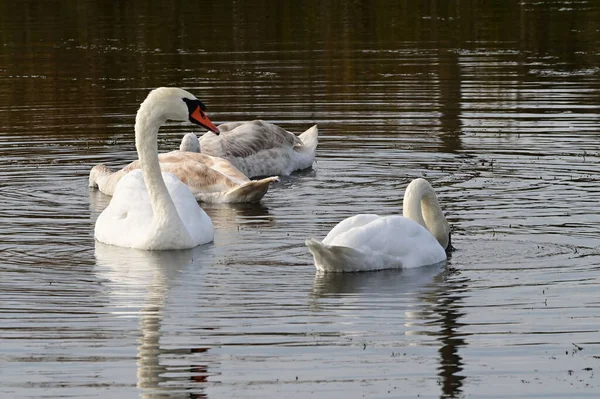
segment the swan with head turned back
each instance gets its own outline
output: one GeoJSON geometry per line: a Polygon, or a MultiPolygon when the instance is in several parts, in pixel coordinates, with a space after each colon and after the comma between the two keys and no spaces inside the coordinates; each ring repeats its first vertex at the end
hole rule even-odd
{"type": "MultiPolygon", "coordinates": [[[[189,133],[183,137],[181,149],[158,155],[161,171],[174,173],[181,181],[187,185],[198,201],[226,203],[236,203],[259,202],[268,190],[272,182],[278,181],[278,176],[273,176],[257,180],[251,180],[230,162],[225,159],[200,153],[199,141],[193,133],[189,133]]],[[[95,165],[90,172],[89,179],[89,186],[97,188],[106,195],[112,195],[116,185],[121,178],[131,171],[141,167],[140,161],[136,160],[120,170],[116,171],[103,164],[95,165]]]]}
{"type": "MultiPolygon", "coordinates": [[[[158,155],[161,171],[173,173],[187,186],[198,201],[218,203],[248,203],[259,202],[267,192],[271,184],[279,179],[276,175],[258,180],[251,180],[236,168],[227,160],[195,152],[172,151],[158,155]]],[[[95,165],[90,172],[89,181],[89,186],[97,188],[106,195],[113,195],[114,189],[121,178],[131,171],[142,168],[140,160],[136,160],[120,170],[114,170],[103,164],[95,165]]]]}
{"type": "Polygon", "coordinates": [[[327,272],[352,272],[399,268],[410,268],[434,264],[444,261],[451,246],[450,226],[444,216],[433,188],[425,179],[420,178],[412,181],[406,189],[403,202],[403,215],[380,216],[373,214],[360,214],[343,220],[332,229],[322,242],[315,239],[309,239],[305,242],[314,258],[315,265],[318,271],[327,272]]]}
{"type": "Polygon", "coordinates": [[[159,127],[168,120],[189,121],[217,132],[218,130],[204,113],[205,105],[191,94],[184,90],[176,88],[159,88],[151,91],[137,112],[135,127],[136,147],[142,170],[135,170],[123,176],[115,186],[113,196],[108,206],[98,217],[95,227],[95,237],[98,241],[108,244],[145,250],[168,250],[192,248],[213,240],[214,231],[211,219],[199,205],[187,186],[171,173],[161,173],[158,157],[157,144],[157,136],[159,127]]]}
{"type": "Polygon", "coordinates": [[[318,141],[318,130],[316,124],[298,136],[274,124],[265,122],[260,119],[248,122],[232,122],[219,125],[220,134],[215,134],[209,131],[200,136],[198,147],[192,140],[190,132],[185,136],[179,149],[186,151],[196,151],[226,159],[242,172],[249,177],[279,175],[288,175],[295,171],[311,167],[315,158],[318,141]]]}

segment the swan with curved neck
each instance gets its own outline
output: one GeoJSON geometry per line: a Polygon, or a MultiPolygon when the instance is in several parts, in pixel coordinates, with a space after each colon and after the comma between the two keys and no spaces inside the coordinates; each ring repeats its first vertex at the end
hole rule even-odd
{"type": "Polygon", "coordinates": [[[165,250],[191,248],[212,241],[214,233],[211,220],[198,204],[189,189],[173,174],[161,172],[158,156],[157,137],[159,127],[168,120],[187,121],[203,126],[217,133],[217,129],[204,113],[205,108],[204,104],[187,91],[176,88],[159,88],[152,91],[141,105],[136,115],[135,132],[136,147],[141,165],[141,170],[132,171],[119,180],[110,203],[97,219],[95,227],[95,238],[101,242],[113,245],[148,250],[165,250]]]}
{"type": "Polygon", "coordinates": [[[403,202],[403,215],[380,216],[373,214],[361,214],[343,220],[331,230],[322,242],[315,239],[307,239],[306,244],[313,256],[317,270],[324,272],[352,272],[399,268],[411,268],[439,263],[446,259],[446,251],[451,251],[450,226],[445,218],[433,188],[425,179],[420,178],[412,181],[406,189],[403,202]]]}

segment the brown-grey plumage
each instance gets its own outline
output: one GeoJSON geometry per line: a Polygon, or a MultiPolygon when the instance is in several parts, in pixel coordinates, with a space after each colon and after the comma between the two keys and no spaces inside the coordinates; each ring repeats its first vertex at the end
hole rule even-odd
{"type": "Polygon", "coordinates": [[[202,140],[201,146],[201,150],[208,154],[220,154],[221,157],[247,157],[261,151],[284,146],[288,146],[292,148],[296,146],[302,146],[302,141],[295,135],[276,125],[267,123],[261,120],[257,120],[250,122],[233,122],[219,125],[220,137],[211,132],[207,132],[204,136],[210,135],[216,136],[219,140],[202,140]]]}
{"type": "MultiPolygon", "coordinates": [[[[271,182],[277,181],[277,177],[272,177],[260,180],[252,181],[235,167],[227,160],[199,153],[180,151],[173,151],[159,155],[160,168],[162,172],[170,172],[176,175],[182,182],[186,184],[197,200],[208,202],[257,202],[264,196],[271,182]]],[[[95,166],[90,173],[90,186],[98,188],[103,193],[111,196],[118,181],[129,172],[136,169],[140,169],[140,160],[135,160],[121,170],[115,171],[102,164],[95,166]]]]}
{"type": "MultiPolygon", "coordinates": [[[[276,125],[259,120],[248,122],[233,122],[219,125],[219,135],[207,131],[199,140],[201,152],[206,154],[223,158],[228,160],[249,177],[276,175],[288,175],[296,170],[305,169],[311,166],[315,157],[318,140],[318,129],[315,125],[302,134],[298,136],[276,125]]],[[[186,149],[182,142],[182,149],[186,149]]]]}

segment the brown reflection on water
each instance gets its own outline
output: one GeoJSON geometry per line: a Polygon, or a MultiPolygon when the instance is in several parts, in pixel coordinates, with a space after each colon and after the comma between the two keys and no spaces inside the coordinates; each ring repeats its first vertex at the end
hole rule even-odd
{"type": "Polygon", "coordinates": [[[464,363],[463,359],[459,352],[461,348],[467,345],[464,332],[458,331],[463,324],[459,321],[465,314],[460,293],[468,288],[468,284],[464,279],[449,277],[447,272],[436,276],[436,280],[444,279],[443,289],[429,292],[425,296],[437,299],[432,302],[436,313],[440,317],[436,321],[440,327],[439,341],[441,345],[439,350],[440,358],[440,365],[437,370],[440,378],[442,391],[441,398],[454,398],[461,397],[466,376],[462,374],[464,363]]]}
{"type": "MultiPolygon", "coordinates": [[[[455,49],[514,49],[520,51],[522,63],[533,55],[546,57],[544,62],[566,71],[597,67],[597,54],[599,10],[592,2],[581,1],[568,10],[570,2],[559,1],[508,3],[470,1],[386,2],[363,1],[346,2],[263,2],[259,5],[235,1],[167,4],[157,1],[118,2],[108,7],[92,1],[68,2],[58,8],[51,2],[3,2],[0,6],[1,39],[0,106],[4,122],[1,133],[34,131],[68,136],[83,129],[89,137],[110,137],[106,122],[109,115],[132,115],[148,88],[164,85],[197,86],[211,109],[223,116],[223,120],[236,120],[238,115],[279,118],[291,96],[302,99],[302,104],[294,108],[306,119],[315,114],[330,115],[341,109],[348,111],[347,119],[364,96],[375,91],[389,102],[399,90],[392,85],[374,86],[368,84],[400,68],[409,73],[423,72],[423,65],[408,66],[410,59],[383,59],[376,52],[388,49],[416,49],[415,56],[428,58],[433,53],[429,68],[439,76],[444,151],[458,151],[461,76],[455,49]],[[280,107],[262,103],[265,93],[278,102],[280,107]],[[30,107],[41,108],[43,112],[21,112],[30,107]],[[131,104],[131,108],[115,105],[114,97],[120,98],[118,104],[131,104]],[[274,115],[263,114],[266,107],[273,109],[274,115]]],[[[374,110],[383,111],[388,105],[379,103],[374,110]]],[[[366,112],[373,110],[367,103],[366,112]]]]}
{"type": "Polygon", "coordinates": [[[461,135],[461,123],[460,119],[462,98],[461,93],[461,79],[459,59],[456,51],[442,51],[440,55],[439,70],[438,72],[439,76],[441,115],[440,119],[442,144],[441,151],[452,153],[462,150],[461,135]]]}

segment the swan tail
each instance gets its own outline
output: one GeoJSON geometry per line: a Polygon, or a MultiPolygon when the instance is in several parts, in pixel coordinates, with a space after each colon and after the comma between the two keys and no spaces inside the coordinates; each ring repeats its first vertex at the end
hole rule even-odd
{"type": "Polygon", "coordinates": [[[259,202],[269,189],[271,183],[279,180],[279,177],[270,177],[262,179],[250,181],[243,184],[226,192],[212,193],[198,193],[194,194],[198,201],[207,202],[230,203],[250,203],[259,202]]]}
{"type": "Polygon", "coordinates": [[[316,124],[298,136],[302,143],[302,146],[295,149],[300,152],[304,152],[315,153],[318,143],[318,129],[316,124]]]}
{"type": "Polygon", "coordinates": [[[250,181],[226,193],[226,202],[232,203],[239,202],[246,202],[250,203],[255,202],[259,202],[267,192],[271,183],[278,181],[279,177],[270,177],[262,179],[250,181]]]}
{"type": "Polygon", "coordinates": [[[318,143],[318,129],[316,124],[297,137],[303,143],[294,147],[295,154],[294,152],[290,166],[289,172],[305,169],[312,167],[316,154],[316,150],[318,143]]]}
{"type": "Polygon", "coordinates": [[[321,272],[355,272],[365,270],[365,265],[367,261],[363,253],[353,248],[349,247],[324,244],[316,239],[310,238],[304,242],[313,256],[316,269],[321,272]]]}

